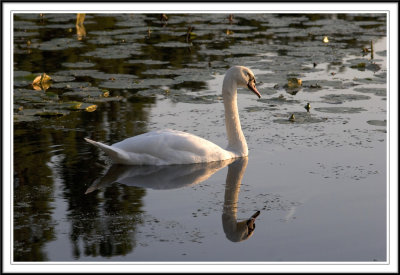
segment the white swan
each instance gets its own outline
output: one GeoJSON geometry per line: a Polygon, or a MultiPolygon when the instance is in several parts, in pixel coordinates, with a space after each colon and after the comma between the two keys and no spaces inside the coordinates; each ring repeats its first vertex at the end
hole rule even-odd
{"type": "Polygon", "coordinates": [[[246,156],[248,155],[248,149],[245,137],[242,131],[238,113],[237,100],[237,87],[246,87],[253,92],[260,98],[261,96],[257,90],[255,84],[255,78],[253,72],[248,68],[241,66],[234,66],[227,71],[224,78],[222,89],[222,93],[225,111],[225,120],[228,143],[228,146],[226,150],[209,141],[194,135],[187,133],[168,129],[151,132],[128,138],[111,146],[85,138],[86,141],[100,148],[116,163],[131,165],[160,165],[183,164],[199,163],[217,161],[246,156]]]}

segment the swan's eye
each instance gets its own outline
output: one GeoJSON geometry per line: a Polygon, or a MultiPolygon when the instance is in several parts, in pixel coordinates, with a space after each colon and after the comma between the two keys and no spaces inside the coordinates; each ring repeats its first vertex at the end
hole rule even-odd
{"type": "Polygon", "coordinates": [[[254,82],[255,85],[256,81],[254,77],[254,76],[249,75],[249,79],[248,84],[252,82],[254,82]]]}

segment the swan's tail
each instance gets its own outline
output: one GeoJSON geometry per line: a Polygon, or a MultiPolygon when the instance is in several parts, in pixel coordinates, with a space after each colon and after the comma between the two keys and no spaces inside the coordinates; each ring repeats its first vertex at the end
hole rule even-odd
{"type": "Polygon", "coordinates": [[[91,140],[87,138],[84,138],[87,142],[92,144],[101,149],[116,163],[126,163],[129,158],[127,155],[124,151],[114,147],[98,142],[91,140]]]}

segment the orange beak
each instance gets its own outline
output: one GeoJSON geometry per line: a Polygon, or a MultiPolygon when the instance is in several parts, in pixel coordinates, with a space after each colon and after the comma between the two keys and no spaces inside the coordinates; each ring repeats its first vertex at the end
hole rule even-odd
{"type": "Polygon", "coordinates": [[[261,98],[261,95],[258,91],[255,85],[254,81],[250,81],[247,85],[250,90],[258,96],[258,98],[261,98]]]}

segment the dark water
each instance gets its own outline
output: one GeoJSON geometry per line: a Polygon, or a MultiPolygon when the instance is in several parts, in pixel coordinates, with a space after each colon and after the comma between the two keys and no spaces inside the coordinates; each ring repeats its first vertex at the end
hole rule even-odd
{"type": "Polygon", "coordinates": [[[169,14],[163,19],[160,14],[86,14],[83,23],[76,25],[77,14],[14,14],[14,61],[13,254],[14,261],[254,261],[272,262],[293,261],[361,262],[386,261],[386,114],[386,44],[386,14],[235,14],[230,19],[229,14],[169,14]],[[250,149],[249,158],[231,163],[164,168],[114,167],[100,151],[83,141],[87,137],[110,144],[152,130],[169,128],[191,132],[223,146],[226,142],[220,89],[224,72],[233,65],[245,65],[255,72],[262,100],[239,90],[239,107],[243,129],[250,149]],[[259,209],[256,228],[249,237],[243,233],[245,221],[259,209]],[[32,83],[42,73],[49,75],[53,81],[34,90],[32,83]],[[292,78],[302,79],[302,85],[297,87],[290,84],[292,78]],[[312,106],[308,111],[304,106],[308,103],[312,106]]]}

